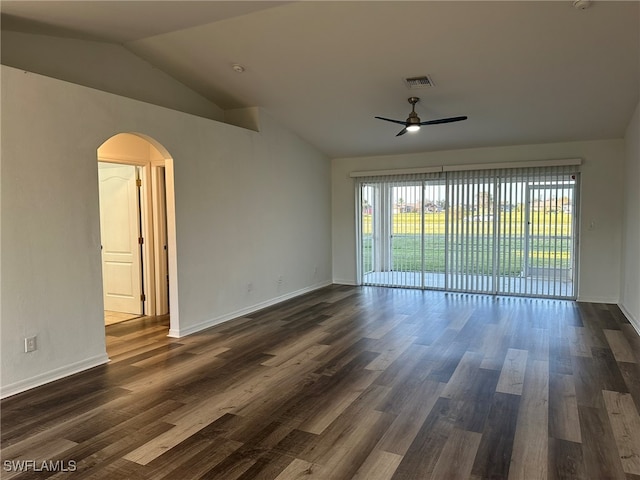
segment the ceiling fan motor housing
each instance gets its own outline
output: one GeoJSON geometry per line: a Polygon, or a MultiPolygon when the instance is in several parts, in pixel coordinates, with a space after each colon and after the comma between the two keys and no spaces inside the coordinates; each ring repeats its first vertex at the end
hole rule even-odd
{"type": "Polygon", "coordinates": [[[421,121],[420,119],[415,112],[411,112],[409,116],[406,121],[407,125],[419,125],[421,121]]]}
{"type": "Polygon", "coordinates": [[[412,106],[412,110],[408,117],[406,121],[407,125],[407,126],[412,125],[417,125],[419,126],[421,121],[416,112],[415,111],[415,104],[419,101],[419,97],[410,97],[409,99],[408,97],[408,101],[412,106]]]}

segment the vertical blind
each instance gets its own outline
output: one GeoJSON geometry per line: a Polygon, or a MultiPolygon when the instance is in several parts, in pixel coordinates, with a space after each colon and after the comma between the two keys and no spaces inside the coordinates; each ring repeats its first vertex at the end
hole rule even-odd
{"type": "Polygon", "coordinates": [[[362,177],[357,182],[359,204],[358,241],[360,279],[362,284],[419,288],[441,289],[453,291],[506,294],[562,298],[574,298],[576,201],[578,172],[575,166],[561,166],[445,172],[362,177]]]}

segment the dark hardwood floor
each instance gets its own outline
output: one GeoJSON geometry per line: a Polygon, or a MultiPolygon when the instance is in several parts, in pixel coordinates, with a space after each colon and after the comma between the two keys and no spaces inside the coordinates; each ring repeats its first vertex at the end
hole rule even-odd
{"type": "Polygon", "coordinates": [[[397,479],[640,479],[640,338],[616,306],[553,300],[498,297],[370,287],[332,286],[182,339],[167,338],[168,318],[144,318],[106,327],[110,363],[1,401],[3,478],[146,479],[397,479]]]}

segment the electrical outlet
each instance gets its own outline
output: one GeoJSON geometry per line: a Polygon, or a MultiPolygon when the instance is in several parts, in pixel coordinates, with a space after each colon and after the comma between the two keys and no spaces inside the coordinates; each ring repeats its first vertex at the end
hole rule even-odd
{"type": "Polygon", "coordinates": [[[32,336],[34,337],[28,337],[24,339],[24,345],[25,353],[27,353],[32,352],[37,350],[37,345],[36,336],[32,336]]]}

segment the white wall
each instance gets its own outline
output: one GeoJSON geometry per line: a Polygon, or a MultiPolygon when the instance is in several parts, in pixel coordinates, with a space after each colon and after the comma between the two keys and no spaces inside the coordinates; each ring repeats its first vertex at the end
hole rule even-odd
{"type": "Polygon", "coordinates": [[[173,157],[175,190],[178,312],[172,302],[172,317],[178,315],[179,323],[171,334],[182,335],[331,282],[330,162],[323,155],[262,113],[259,133],[4,66],[2,75],[1,278],[1,394],[5,396],[106,361],[103,323],[96,149],[108,138],[123,131],[144,134],[158,141],[173,157]],[[24,336],[38,335],[38,351],[23,354],[24,336]]]}
{"type": "Polygon", "coordinates": [[[355,228],[355,204],[354,181],[348,175],[353,171],[396,169],[429,166],[572,158],[582,158],[584,162],[581,168],[581,212],[583,221],[580,230],[580,264],[578,288],[578,300],[612,303],[618,303],[620,288],[620,256],[622,217],[622,195],[621,190],[624,144],[623,140],[609,140],[470,149],[434,152],[407,155],[334,159],[332,165],[333,278],[335,283],[353,284],[356,280],[355,228]],[[595,228],[589,231],[588,226],[593,220],[595,228]]]}
{"type": "Polygon", "coordinates": [[[640,334],[640,103],[639,103],[626,131],[625,141],[624,190],[623,243],[622,254],[622,282],[620,306],[640,334]]]}
{"type": "Polygon", "coordinates": [[[221,121],[224,119],[224,112],[219,107],[173,78],[121,46],[105,42],[83,40],[2,30],[2,64],[56,78],[181,111],[221,121]]]}

